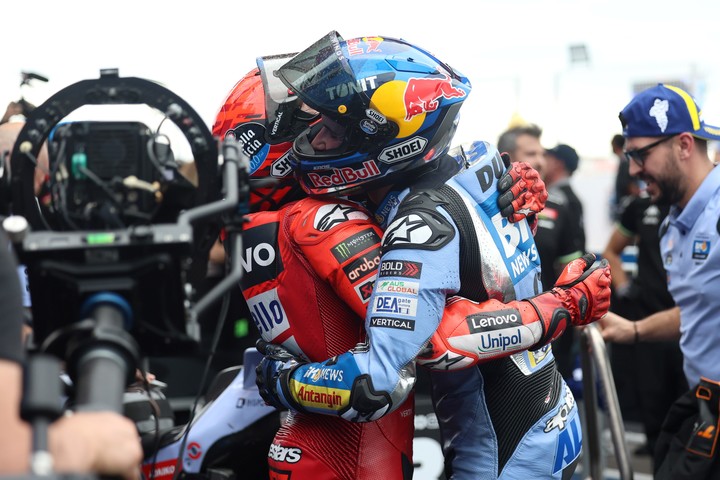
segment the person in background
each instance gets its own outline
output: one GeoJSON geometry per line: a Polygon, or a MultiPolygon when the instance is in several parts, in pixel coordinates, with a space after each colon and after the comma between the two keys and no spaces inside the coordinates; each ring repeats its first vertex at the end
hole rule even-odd
{"type": "Polygon", "coordinates": [[[515,126],[503,132],[499,137],[497,143],[497,147],[499,151],[510,155],[512,162],[527,162],[533,168],[539,172],[541,176],[544,174],[544,164],[545,166],[544,153],[545,149],[542,146],[541,141],[542,129],[538,126],[534,124],[515,126]]]}
{"type": "Polygon", "coordinates": [[[9,102],[3,115],[0,119],[0,125],[6,123],[10,121],[12,117],[24,115],[24,111],[23,106],[20,102],[11,101],[9,102]]]}
{"type": "MultiPolygon", "coordinates": [[[[548,202],[545,209],[540,215],[537,232],[535,238],[542,264],[543,287],[548,288],[555,283],[558,276],[568,263],[581,255],[585,250],[585,235],[583,219],[583,205],[572,188],[570,179],[579,165],[579,157],[574,148],[565,144],[560,144],[544,152],[545,162],[543,172],[543,178],[548,189],[548,202]]],[[[567,379],[572,377],[578,355],[579,344],[578,333],[574,327],[570,327],[558,338],[553,343],[553,351],[561,374],[567,379]]]]}
{"type": "Polygon", "coordinates": [[[650,200],[657,205],[669,205],[670,209],[660,228],[660,253],[666,275],[668,290],[677,306],[657,312],[637,321],[631,321],[609,312],[600,322],[603,338],[609,342],[632,343],[665,340],[680,340],[685,377],[691,389],[671,406],[658,439],[655,455],[655,479],[702,478],[720,478],[717,456],[716,441],[718,433],[718,398],[720,394],[720,294],[720,183],[720,169],[715,168],[708,155],[708,140],[720,140],[720,128],[704,123],[699,105],[687,91],[671,85],[659,84],[637,94],[619,114],[625,139],[625,155],[630,162],[630,174],[644,180],[650,200]]]}
{"type": "Polygon", "coordinates": [[[568,145],[564,144],[557,144],[559,145],[545,151],[546,162],[543,177],[549,192],[558,192],[566,203],[574,220],[573,225],[576,231],[575,236],[579,249],[584,252],[586,243],[585,238],[584,219],[584,209],[582,203],[574,191],[572,187],[570,179],[578,167],[580,159],[575,149],[568,145]]]}

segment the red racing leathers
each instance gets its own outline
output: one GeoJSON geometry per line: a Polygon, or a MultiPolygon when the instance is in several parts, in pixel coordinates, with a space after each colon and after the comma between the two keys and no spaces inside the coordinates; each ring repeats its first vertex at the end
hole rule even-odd
{"type": "MultiPolygon", "coordinates": [[[[283,346],[295,355],[311,361],[320,361],[347,351],[365,340],[364,317],[379,262],[382,232],[366,211],[354,204],[335,199],[330,202],[306,198],[274,211],[252,214],[244,227],[242,261],[245,272],[241,284],[253,319],[264,340],[283,346]]],[[[271,479],[376,479],[381,471],[383,478],[393,479],[410,478],[412,470],[412,448],[414,409],[411,395],[400,408],[375,423],[352,423],[339,417],[292,412],[277,434],[268,454],[271,479]]],[[[333,399],[319,391],[307,390],[305,397],[332,404],[333,399]]],[[[315,375],[330,374],[319,370],[315,375]]]]}

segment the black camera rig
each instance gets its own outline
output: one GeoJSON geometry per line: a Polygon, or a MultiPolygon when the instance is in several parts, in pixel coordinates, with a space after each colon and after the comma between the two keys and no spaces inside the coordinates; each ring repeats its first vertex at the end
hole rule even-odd
{"type": "Polygon", "coordinates": [[[197,315],[238,280],[242,268],[234,268],[229,278],[200,300],[192,298],[191,281],[194,267],[202,273],[210,247],[217,237],[221,215],[241,221],[248,194],[247,159],[235,144],[224,144],[223,175],[219,171],[218,143],[197,113],[184,100],[157,83],[138,78],[120,78],[116,70],[104,70],[98,79],[81,81],[60,91],[34,110],[20,132],[11,156],[12,214],[8,230],[16,230],[15,241],[19,259],[26,267],[31,295],[35,342],[54,353],[52,341],[80,328],[81,322],[97,308],[109,305],[123,314],[121,328],[131,335],[145,355],[184,353],[198,342],[197,315]],[[67,115],[84,105],[115,105],[144,104],[161,112],[179,128],[189,143],[198,175],[196,187],[179,175],[173,162],[160,161],[156,150],[132,147],[132,142],[149,141],[148,134],[132,124],[121,124],[133,140],[90,154],[95,137],[102,133],[117,141],[119,137],[117,125],[60,124],[67,115]],[[40,149],[52,132],[56,148],[49,167],[49,183],[59,191],[51,193],[61,200],[42,207],[35,193],[33,179],[40,149]],[[80,155],[69,155],[64,146],[68,139],[74,139],[74,145],[86,145],[80,155]],[[27,220],[29,231],[13,220],[20,216],[27,220]],[[117,150],[125,148],[138,154],[119,155],[117,150]],[[224,193],[218,183],[222,177],[224,193]]]}
{"type": "MultiPolygon", "coordinates": [[[[240,230],[249,195],[248,159],[237,142],[218,143],[196,112],[186,102],[169,90],[149,80],[119,77],[117,70],[104,70],[99,79],[81,81],[58,92],[29,115],[11,153],[11,215],[3,223],[27,272],[32,304],[35,340],[41,352],[66,360],[66,368],[76,386],[76,409],[122,411],[122,391],[133,379],[141,356],[186,353],[199,341],[198,315],[239,282],[242,272],[240,230]],[[67,115],[84,105],[123,105],[144,104],[161,112],[179,128],[190,145],[197,173],[196,185],[181,176],[168,148],[159,150],[151,132],[141,123],[88,122],[60,124],[67,115]],[[210,247],[217,238],[222,220],[227,230],[232,267],[222,282],[200,299],[194,298],[191,280],[194,267],[206,265],[210,247]],[[52,135],[48,182],[51,200],[47,205],[36,197],[34,177],[41,146],[52,135]],[[110,140],[110,147],[102,147],[102,136],[110,140]]],[[[38,355],[39,366],[29,365],[28,391],[22,407],[23,416],[34,423],[36,458],[46,455],[46,427],[60,412],[48,406],[48,394],[31,394],[54,382],[38,372],[49,371],[45,357],[38,355]]],[[[33,462],[33,473],[47,475],[42,461],[33,462]]]]}

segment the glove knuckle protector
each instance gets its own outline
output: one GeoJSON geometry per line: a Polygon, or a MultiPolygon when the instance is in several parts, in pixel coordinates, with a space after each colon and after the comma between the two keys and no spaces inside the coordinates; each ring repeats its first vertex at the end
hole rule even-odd
{"type": "Polygon", "coordinates": [[[525,162],[517,162],[512,164],[499,181],[498,189],[501,193],[498,203],[502,213],[506,217],[513,223],[536,214],[543,210],[548,196],[544,183],[541,179],[538,172],[525,162]]]}

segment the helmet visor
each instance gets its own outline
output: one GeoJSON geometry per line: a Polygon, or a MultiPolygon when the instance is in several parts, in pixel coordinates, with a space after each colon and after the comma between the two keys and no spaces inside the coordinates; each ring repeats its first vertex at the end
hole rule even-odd
{"type": "Polygon", "coordinates": [[[332,115],[341,122],[346,112],[363,112],[365,107],[369,104],[369,98],[363,90],[357,87],[358,82],[343,52],[340,44],[343,40],[337,32],[332,31],[286,63],[276,72],[284,84],[300,97],[306,103],[319,112],[332,115]]]}
{"type": "Polygon", "coordinates": [[[256,60],[260,73],[265,94],[265,107],[268,129],[267,135],[270,143],[274,143],[291,140],[313,120],[317,117],[317,113],[308,107],[278,78],[277,73],[278,68],[296,55],[295,53],[270,56],[258,57],[256,60]]]}

